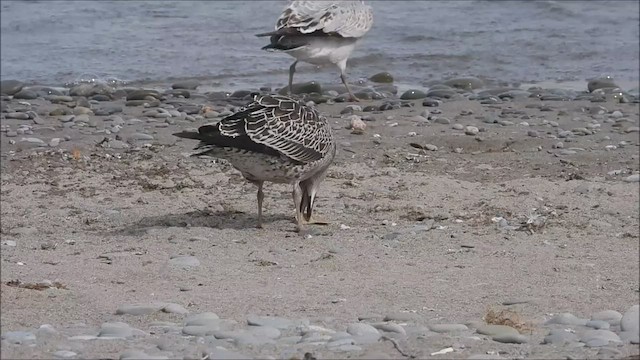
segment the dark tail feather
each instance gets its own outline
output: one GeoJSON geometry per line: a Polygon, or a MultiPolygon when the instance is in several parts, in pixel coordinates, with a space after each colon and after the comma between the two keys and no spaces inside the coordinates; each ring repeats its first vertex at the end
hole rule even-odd
{"type": "Polygon", "coordinates": [[[254,35],[257,37],[261,37],[277,35],[279,33],[276,31],[272,31],[270,32],[262,33],[254,35]]]}
{"type": "Polygon", "coordinates": [[[202,136],[199,132],[185,131],[181,131],[183,132],[175,133],[173,135],[178,137],[183,138],[198,140],[202,140],[202,136]]]}

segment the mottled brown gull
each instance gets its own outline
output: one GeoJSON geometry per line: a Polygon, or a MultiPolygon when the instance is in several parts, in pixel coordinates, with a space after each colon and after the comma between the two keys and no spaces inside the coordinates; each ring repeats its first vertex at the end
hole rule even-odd
{"type": "Polygon", "coordinates": [[[290,183],[293,187],[293,195],[295,206],[295,218],[299,232],[305,223],[312,223],[312,211],[320,184],[324,179],[328,168],[335,157],[336,147],[330,126],[325,118],[319,114],[315,108],[307,106],[301,101],[286,96],[276,95],[257,95],[251,103],[234,114],[226,117],[216,124],[201,126],[197,131],[184,131],[173,135],[183,138],[200,140],[192,156],[208,156],[227,160],[249,181],[258,186],[257,198],[258,202],[258,227],[262,227],[263,182],[267,181],[277,183],[290,183]]]}
{"type": "Polygon", "coordinates": [[[298,60],[316,65],[333,64],[339,68],[341,73],[340,77],[353,101],[359,101],[353,94],[346,80],[346,71],[347,61],[357,43],[370,29],[373,23],[373,13],[371,8],[362,1],[303,1],[297,0],[291,2],[284,10],[276,22],[275,31],[257,34],[257,36],[270,36],[270,44],[263,47],[263,49],[273,51],[282,51],[296,58],[289,71],[289,92],[291,92],[294,73],[298,60]]]}

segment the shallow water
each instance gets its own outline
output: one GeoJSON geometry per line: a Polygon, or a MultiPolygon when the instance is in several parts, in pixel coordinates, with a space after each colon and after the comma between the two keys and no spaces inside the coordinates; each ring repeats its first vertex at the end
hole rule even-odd
{"type": "MultiPolygon", "coordinates": [[[[242,87],[279,86],[285,83],[292,58],[285,54],[266,53],[259,48],[267,43],[265,38],[256,38],[254,34],[272,29],[285,1],[39,1],[1,1],[1,77],[54,85],[89,79],[160,82],[172,78],[201,78],[211,85],[228,89],[242,87]]],[[[390,71],[399,83],[421,85],[431,80],[461,75],[472,75],[503,82],[575,82],[603,75],[613,76],[620,84],[636,87],[639,77],[639,1],[471,1],[372,1],[375,17],[373,28],[362,41],[350,59],[348,73],[352,81],[383,71],[390,71]]],[[[311,65],[300,64],[295,81],[316,80],[339,83],[338,68],[319,69],[311,65]]]]}

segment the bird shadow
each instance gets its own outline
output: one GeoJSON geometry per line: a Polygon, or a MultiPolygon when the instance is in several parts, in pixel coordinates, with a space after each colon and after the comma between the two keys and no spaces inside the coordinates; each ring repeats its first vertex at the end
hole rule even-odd
{"type": "MultiPolygon", "coordinates": [[[[258,221],[257,214],[234,211],[211,211],[206,209],[192,211],[179,214],[168,214],[156,216],[145,217],[136,222],[118,230],[116,232],[122,235],[140,235],[145,233],[148,229],[155,228],[181,227],[185,228],[190,227],[205,227],[219,229],[234,229],[238,230],[253,229],[257,229],[257,225],[258,221]]],[[[269,215],[263,214],[263,225],[268,228],[272,223],[280,221],[288,221],[292,223],[291,218],[282,214],[277,214],[269,215]]],[[[294,227],[288,224],[284,227],[294,229],[294,227]]]]}

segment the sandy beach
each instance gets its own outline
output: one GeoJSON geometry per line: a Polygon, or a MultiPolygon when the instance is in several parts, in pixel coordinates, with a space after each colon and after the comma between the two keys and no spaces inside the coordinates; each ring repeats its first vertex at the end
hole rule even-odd
{"type": "Polygon", "coordinates": [[[1,120],[1,244],[2,359],[118,359],[319,358],[594,359],[623,358],[638,354],[639,262],[639,95],[622,92],[606,80],[586,84],[582,90],[490,86],[473,77],[433,83],[428,90],[398,92],[392,83],[360,83],[361,103],[343,103],[335,85],[303,84],[297,87],[330,120],[338,145],[338,154],[320,191],[315,211],[329,222],[296,234],[290,186],[265,184],[265,227],[257,230],[256,188],[223,160],[188,157],[196,143],[171,136],[174,132],[218,121],[249,100],[249,90],[231,94],[205,90],[201,81],[185,81],[154,86],[82,84],[69,88],[53,88],[3,80],[1,120]],[[354,117],[367,124],[363,134],[349,128],[354,117]]]}

